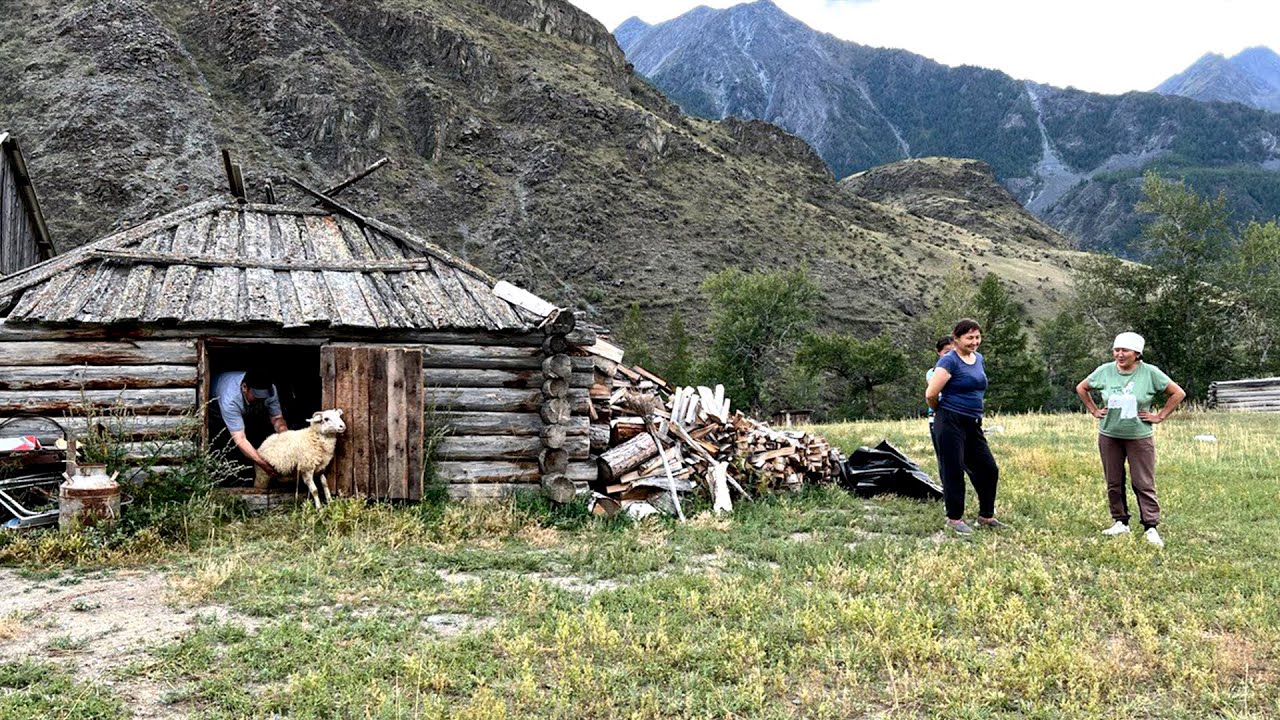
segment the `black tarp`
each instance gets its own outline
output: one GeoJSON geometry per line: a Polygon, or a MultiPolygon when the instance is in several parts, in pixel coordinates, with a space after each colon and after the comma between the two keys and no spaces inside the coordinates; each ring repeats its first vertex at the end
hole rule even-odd
{"type": "Polygon", "coordinates": [[[943,496],[941,487],[916,464],[883,439],[875,448],[860,447],[843,464],[842,481],[845,487],[863,497],[868,497],[882,493],[891,493],[910,498],[940,500],[943,496]]]}

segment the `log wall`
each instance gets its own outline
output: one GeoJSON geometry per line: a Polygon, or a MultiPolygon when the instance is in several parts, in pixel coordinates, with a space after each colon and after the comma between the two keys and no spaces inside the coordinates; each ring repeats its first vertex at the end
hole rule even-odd
{"type": "MultiPolygon", "coordinates": [[[[477,336],[473,345],[463,333],[397,337],[395,343],[423,347],[422,380],[427,422],[449,427],[433,458],[437,475],[449,484],[449,495],[458,498],[494,498],[519,490],[539,491],[545,469],[565,460],[561,473],[580,491],[596,474],[590,458],[590,388],[595,377],[593,358],[562,355],[569,367],[566,377],[547,378],[544,334],[540,331],[522,336],[477,336]],[[568,414],[551,434],[544,419],[549,400],[563,402],[568,414]],[[557,453],[548,457],[548,442],[557,453]],[[549,378],[563,384],[548,385],[549,378]]],[[[84,416],[83,408],[128,407],[129,416],[110,421],[136,443],[169,437],[192,428],[185,416],[197,410],[198,354],[194,328],[190,337],[176,337],[182,330],[135,330],[129,340],[106,339],[102,329],[29,329],[7,326],[0,319],[0,419],[25,413],[48,414],[81,437],[107,421],[84,416]]],[[[6,428],[6,434],[34,434],[51,442],[57,435],[55,429],[36,419],[22,418],[6,428]]],[[[209,334],[224,338],[226,331],[210,330],[209,334]]],[[[263,342],[262,335],[244,342],[263,342]]]]}
{"type": "Polygon", "coordinates": [[[1210,405],[1218,409],[1227,410],[1270,412],[1280,412],[1280,377],[1230,381],[1220,381],[1211,383],[1209,391],[1210,405]]]}
{"type": "Polygon", "coordinates": [[[123,341],[96,339],[51,339],[49,333],[6,330],[0,337],[0,420],[17,417],[5,426],[5,435],[33,434],[48,442],[61,435],[51,425],[38,419],[20,417],[28,414],[48,416],[58,421],[69,432],[81,437],[105,429],[138,441],[160,438],[193,429],[189,417],[197,408],[197,356],[195,339],[123,341]]]}
{"type": "MultiPolygon", "coordinates": [[[[433,465],[437,476],[446,481],[451,498],[494,498],[520,491],[539,491],[546,464],[545,384],[543,334],[539,332],[504,344],[425,343],[423,382],[428,425],[447,427],[447,433],[434,450],[433,465]]],[[[588,405],[593,366],[589,358],[568,358],[569,372],[561,389],[569,413],[562,424],[562,450],[569,463],[565,476],[572,478],[590,469],[588,405]]]]}

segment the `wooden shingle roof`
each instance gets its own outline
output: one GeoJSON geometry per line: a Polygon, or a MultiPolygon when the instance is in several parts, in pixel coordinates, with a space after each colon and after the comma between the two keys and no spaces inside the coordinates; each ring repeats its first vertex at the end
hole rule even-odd
{"type": "Polygon", "coordinates": [[[9,323],[96,324],[153,323],[188,325],[267,324],[283,328],[324,327],[411,330],[522,330],[534,326],[538,319],[493,294],[494,278],[434,245],[378,221],[349,212],[243,203],[217,196],[153,220],[0,279],[0,313],[9,323]]]}

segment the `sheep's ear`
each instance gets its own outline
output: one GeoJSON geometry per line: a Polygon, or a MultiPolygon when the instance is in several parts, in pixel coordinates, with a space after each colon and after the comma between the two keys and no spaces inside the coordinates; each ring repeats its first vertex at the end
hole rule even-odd
{"type": "Polygon", "coordinates": [[[309,418],[308,423],[315,423],[322,422],[323,416],[321,412],[316,412],[309,418]]]}
{"type": "Polygon", "coordinates": [[[343,410],[339,408],[337,410],[336,408],[336,413],[341,417],[343,413],[343,410]]]}

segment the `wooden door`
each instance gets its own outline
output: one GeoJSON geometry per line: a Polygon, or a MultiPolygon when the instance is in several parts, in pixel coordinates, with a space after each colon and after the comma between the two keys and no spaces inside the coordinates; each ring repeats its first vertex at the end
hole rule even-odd
{"type": "Polygon", "coordinates": [[[321,348],[322,396],[324,409],[341,408],[347,431],[339,440],[330,469],[331,488],[339,496],[361,496],[379,499],[420,500],[423,492],[423,352],[420,348],[371,345],[328,344],[321,348]]]}

